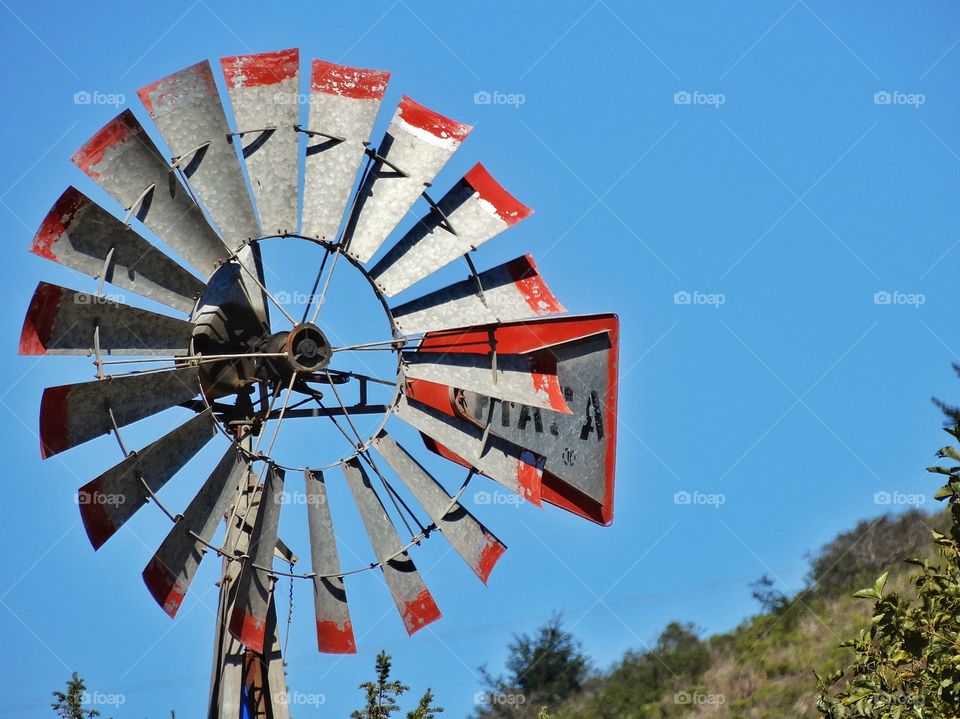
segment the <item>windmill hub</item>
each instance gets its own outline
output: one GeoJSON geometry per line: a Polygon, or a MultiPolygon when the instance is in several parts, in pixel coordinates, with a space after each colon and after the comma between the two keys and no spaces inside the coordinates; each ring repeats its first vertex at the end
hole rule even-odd
{"type": "Polygon", "coordinates": [[[296,326],[287,336],[284,346],[290,364],[295,371],[314,372],[327,369],[332,355],[331,345],[321,330],[315,325],[311,323],[303,323],[296,326]]]}

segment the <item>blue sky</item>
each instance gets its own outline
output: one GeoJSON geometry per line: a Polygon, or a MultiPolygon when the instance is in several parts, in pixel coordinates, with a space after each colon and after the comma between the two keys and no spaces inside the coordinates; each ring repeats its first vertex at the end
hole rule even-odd
{"type": "MultiPolygon", "coordinates": [[[[315,654],[310,589],[298,585],[288,659],[291,690],[325,695],[322,706],[304,705],[296,716],[345,716],[358,702],[377,649],[394,655],[397,675],[421,691],[429,683],[452,717],[473,709],[480,664],[499,671],[511,633],[530,631],[561,609],[599,668],[650,642],[671,619],[695,622],[709,633],[729,629],[755,610],[747,584],[767,572],[788,592],[802,586],[806,554],[862,518],[931,500],[934,483],[922,471],[945,438],[931,396],[960,396],[949,363],[960,360],[952,271],[960,258],[960,133],[956,78],[960,69],[960,12],[953,3],[846,2],[632,3],[615,0],[478,4],[379,2],[340,5],[184,2],[129,7],[111,3],[35,3],[1,0],[4,157],[0,193],[7,287],[0,328],[7,354],[0,418],[7,437],[0,612],[9,649],[0,659],[0,673],[9,678],[1,716],[45,717],[50,693],[77,669],[101,697],[123,696],[124,705],[99,707],[116,716],[192,716],[206,701],[217,563],[209,558],[172,624],[143,589],[139,573],[166,531],[164,518],[148,507],[98,554],[89,549],[73,498],[76,488],[120,459],[108,438],[41,463],[35,429],[42,387],[90,378],[89,360],[19,358],[15,352],[24,310],[39,279],[92,290],[93,282],[26,253],[30,238],[53,201],[69,183],[120,212],[68,159],[120,107],[75,103],[76,92],[122,94],[143,120],[136,88],[204,58],[299,46],[302,56],[393,71],[376,138],[402,93],[476,127],[435,185],[446,188],[478,159],[537,214],[477,253],[485,267],[531,251],[552,288],[572,312],[619,312],[622,328],[617,514],[613,527],[605,530],[548,507],[480,506],[475,513],[511,547],[484,589],[439,538],[413,553],[445,617],[408,640],[380,577],[369,573],[348,584],[361,653],[345,660],[315,654]],[[477,103],[483,92],[515,96],[513,103],[477,103]],[[676,503],[677,492],[699,493],[697,503],[676,503]]],[[[183,507],[222,449],[197,458],[163,493],[170,506],[183,507]]],[[[363,564],[372,555],[348,515],[341,550],[345,566],[363,564]]],[[[145,444],[183,418],[169,413],[131,428],[131,443],[145,444]]],[[[306,560],[305,521],[292,506],[280,532],[306,560]]],[[[362,298],[346,278],[328,312],[340,318],[362,298]]],[[[310,273],[282,248],[275,259],[298,289],[310,273]]],[[[429,466],[453,488],[463,474],[431,458],[429,466]]],[[[308,451],[321,442],[299,429],[289,451],[308,451]]]]}

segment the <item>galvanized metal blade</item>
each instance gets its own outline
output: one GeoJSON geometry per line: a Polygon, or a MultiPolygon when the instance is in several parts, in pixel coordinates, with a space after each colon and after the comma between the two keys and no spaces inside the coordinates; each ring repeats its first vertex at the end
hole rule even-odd
{"type": "Polygon", "coordinates": [[[340,574],[341,569],[323,472],[306,470],[305,475],[307,511],[309,529],[314,589],[315,616],[318,650],[323,653],[344,654],[356,653],[356,646],[343,578],[340,574]]]}
{"type": "Polygon", "coordinates": [[[96,551],[108,540],[150,499],[151,493],[156,493],[195,455],[217,434],[211,411],[207,410],[157,440],[138,452],[133,453],[117,465],[79,489],[77,498],[81,516],[88,538],[96,551]]]}
{"type": "Polygon", "coordinates": [[[408,553],[404,551],[401,541],[379,497],[356,457],[341,465],[381,567],[387,584],[407,631],[411,635],[439,618],[441,614],[408,553]]]}
{"type": "Polygon", "coordinates": [[[203,290],[203,283],[113,215],[71,186],[61,196],[50,210],[33,240],[30,252],[95,278],[102,278],[114,285],[187,313],[191,311],[203,290]]]}
{"type": "Polygon", "coordinates": [[[546,285],[530,255],[525,255],[513,260],[398,306],[393,311],[398,329],[407,334],[527,319],[539,316],[558,314],[566,311],[546,285]],[[482,286],[482,297],[479,290],[482,286]]]}
{"type": "Polygon", "coordinates": [[[194,325],[189,322],[107,300],[101,297],[46,283],[41,281],[32,297],[22,329],[19,350],[21,355],[84,355],[93,353],[96,345],[104,355],[161,355],[180,356],[188,354],[194,325]]]}
{"type": "MultiPolygon", "coordinates": [[[[603,525],[611,524],[613,518],[617,423],[619,344],[619,322],[615,315],[600,315],[552,318],[427,334],[420,343],[417,354],[445,357],[455,354],[484,351],[493,343],[503,353],[531,353],[553,363],[564,398],[573,414],[546,413],[535,407],[517,406],[464,387],[457,391],[413,379],[408,382],[407,393],[444,413],[453,415],[545,457],[541,496],[546,501],[603,525]]],[[[456,455],[443,446],[432,448],[457,462],[456,455]]]]}
{"type": "Polygon", "coordinates": [[[356,210],[347,231],[349,242],[346,252],[361,262],[369,261],[471,131],[472,127],[441,115],[404,96],[401,100],[378,151],[379,156],[384,159],[376,161],[360,190],[356,210]]]}
{"type": "Polygon", "coordinates": [[[124,207],[195,268],[208,275],[229,255],[229,251],[203,215],[202,211],[176,177],[156,146],[130,110],[126,110],[108,123],[74,154],[71,160],[124,207]]]}
{"type": "Polygon", "coordinates": [[[479,162],[437,203],[437,207],[421,219],[371,270],[371,277],[383,293],[392,296],[479,246],[532,214],[532,210],[520,203],[497,182],[479,162]]]}
{"type": "Polygon", "coordinates": [[[266,476],[255,523],[252,530],[246,559],[238,581],[237,597],[230,620],[230,633],[252,651],[262,654],[264,649],[267,618],[273,587],[274,577],[269,569],[272,565],[276,543],[284,480],[284,471],[271,464],[266,476]]]}
{"type": "Polygon", "coordinates": [[[245,242],[259,237],[260,233],[235,149],[229,139],[230,131],[210,64],[205,60],[141,88],[137,93],[190,183],[205,206],[229,249],[236,250],[245,242]]]}
{"type": "Polygon", "coordinates": [[[419,379],[460,389],[469,390],[505,401],[571,414],[571,409],[566,405],[553,356],[543,353],[522,354],[436,353],[415,352],[404,354],[404,373],[407,378],[419,379]]]}
{"type": "Polygon", "coordinates": [[[300,123],[299,88],[299,50],[291,49],[283,51],[221,58],[221,62],[237,126],[235,141],[240,141],[263,232],[269,235],[297,232],[298,226],[299,143],[294,127],[300,123]]]}
{"type": "Polygon", "coordinates": [[[194,366],[80,383],[49,387],[44,391],[41,401],[39,426],[40,430],[41,454],[44,459],[108,433],[116,426],[121,427],[192,399],[200,392],[199,371],[194,366]]]}
{"type": "Polygon", "coordinates": [[[176,615],[204,556],[211,541],[250,465],[232,443],[227,451],[182,515],[178,516],[174,525],[143,571],[143,579],[150,593],[165,612],[172,618],[176,615]]]}
{"type": "MultiPolygon", "coordinates": [[[[211,216],[228,248],[239,253],[238,258],[255,276],[262,280],[263,272],[258,252],[243,245],[261,235],[260,231],[237,155],[210,63],[205,60],[141,88],[137,93],[173,154],[179,168],[211,216]]],[[[244,275],[241,282],[259,319],[264,326],[269,326],[267,299],[250,276],[244,275]]]]}
{"type": "MultiPolygon", "coordinates": [[[[417,399],[405,396],[401,398],[395,409],[397,416],[421,432],[447,448],[479,471],[537,506],[541,505],[541,485],[543,457],[495,435],[485,436],[484,431],[474,425],[443,412],[417,399]]],[[[449,389],[442,386],[444,393],[449,389]]]]}
{"type": "Polygon", "coordinates": [[[467,510],[447,492],[444,487],[386,432],[382,431],[372,444],[384,458],[425,509],[431,520],[480,579],[486,583],[495,564],[506,550],[506,546],[501,542],[467,510]]]}
{"type": "Polygon", "coordinates": [[[314,60],[312,65],[305,172],[301,234],[330,241],[336,238],[361,163],[365,155],[365,144],[369,139],[390,76],[390,72],[349,67],[314,60]]]}

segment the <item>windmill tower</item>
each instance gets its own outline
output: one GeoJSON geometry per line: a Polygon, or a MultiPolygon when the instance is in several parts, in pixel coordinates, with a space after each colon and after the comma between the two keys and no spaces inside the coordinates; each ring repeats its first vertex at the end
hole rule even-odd
{"type": "Polygon", "coordinates": [[[122,461],[78,490],[80,512],[91,544],[98,550],[145,504],[154,504],[173,524],[142,573],[147,588],[164,612],[174,618],[205,554],[216,554],[222,562],[209,717],[288,717],[273,585],[281,575],[312,582],[318,650],[332,654],[357,651],[347,598],[352,573],[380,570],[410,635],[441,616],[411,557],[411,548],[441,533],[483,583],[506,548],[460,501],[468,483],[492,480],[537,506],[548,503],[605,526],[612,521],[616,432],[618,325],[615,315],[568,316],[528,254],[479,272],[471,256],[481,245],[532,214],[478,163],[440,197],[430,184],[473,129],[403,96],[380,143],[369,142],[390,73],[312,61],[305,121],[301,119],[300,60],[297,49],[220,60],[236,127],[229,126],[212,67],[206,60],[146,86],[137,93],[173,157],[164,156],[130,109],[110,121],[74,154],[73,163],[117,201],[114,214],[72,186],[56,201],[33,240],[31,252],[96,279],[93,293],[40,282],[30,303],[20,341],[22,355],[92,355],[97,379],[45,389],[40,410],[41,453],[44,459],[110,434],[122,451],[122,461]],[[337,346],[320,318],[337,264],[359,274],[383,310],[391,336],[337,346]],[[301,314],[271,292],[262,247],[269,242],[306,244],[321,252],[316,279],[301,314]],[[288,466],[272,454],[284,422],[331,421],[349,451],[325,466],[288,466]],[[353,571],[340,565],[326,483],[345,482],[373,547],[374,562],[353,571]],[[310,542],[310,572],[293,572],[297,558],[278,535],[285,482],[295,479],[305,490],[310,542]],[[158,495],[166,483],[214,438],[224,447],[222,458],[183,511],[168,509],[158,495]],[[427,449],[464,468],[467,479],[452,493],[388,429],[399,420],[418,430],[427,449]],[[121,433],[127,425],[175,407],[184,423],[138,450],[130,448],[121,433]],[[392,299],[443,267],[463,260],[467,278],[399,303],[392,299]],[[366,375],[351,361],[366,351],[393,356],[397,372],[391,378],[366,375]],[[170,308],[163,314],[104,298],[105,282],[170,308]],[[420,220],[388,245],[395,228],[413,210],[420,220]],[[189,268],[143,237],[141,225],[174,252],[189,268]],[[379,418],[371,431],[360,431],[359,417],[379,418]],[[397,484],[420,506],[412,510],[397,484]],[[275,568],[275,560],[292,565],[289,573],[275,568]]]}

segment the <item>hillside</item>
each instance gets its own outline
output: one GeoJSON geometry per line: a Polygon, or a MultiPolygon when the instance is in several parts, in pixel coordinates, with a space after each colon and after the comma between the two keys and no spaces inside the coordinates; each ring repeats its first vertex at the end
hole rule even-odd
{"type": "MultiPolygon", "coordinates": [[[[574,638],[564,647],[565,657],[537,655],[537,638],[519,637],[511,647],[511,677],[492,680],[490,688],[500,692],[521,692],[527,695],[524,707],[490,706],[477,713],[478,719],[536,717],[538,705],[550,704],[552,719],[636,719],[709,716],[718,719],[783,719],[787,717],[817,717],[815,670],[826,675],[843,667],[849,660],[851,650],[837,646],[868,625],[871,603],[849,598],[854,591],[873,584],[878,575],[889,569],[888,589],[912,596],[911,567],[902,561],[910,557],[935,558],[930,529],[945,529],[949,522],[945,512],[931,515],[913,509],[897,516],[888,515],[864,522],[837,537],[811,558],[807,588],[790,598],[776,592],[768,579],[762,578],[752,586],[762,611],[728,633],[703,638],[693,626],[673,622],[664,630],[652,651],[630,652],[611,668],[583,673],[561,688],[554,684],[543,690],[533,685],[521,665],[553,662],[557,665],[588,658],[576,654],[574,638]]],[[[539,647],[556,646],[554,639],[546,640],[557,626],[540,629],[539,647]]]]}

